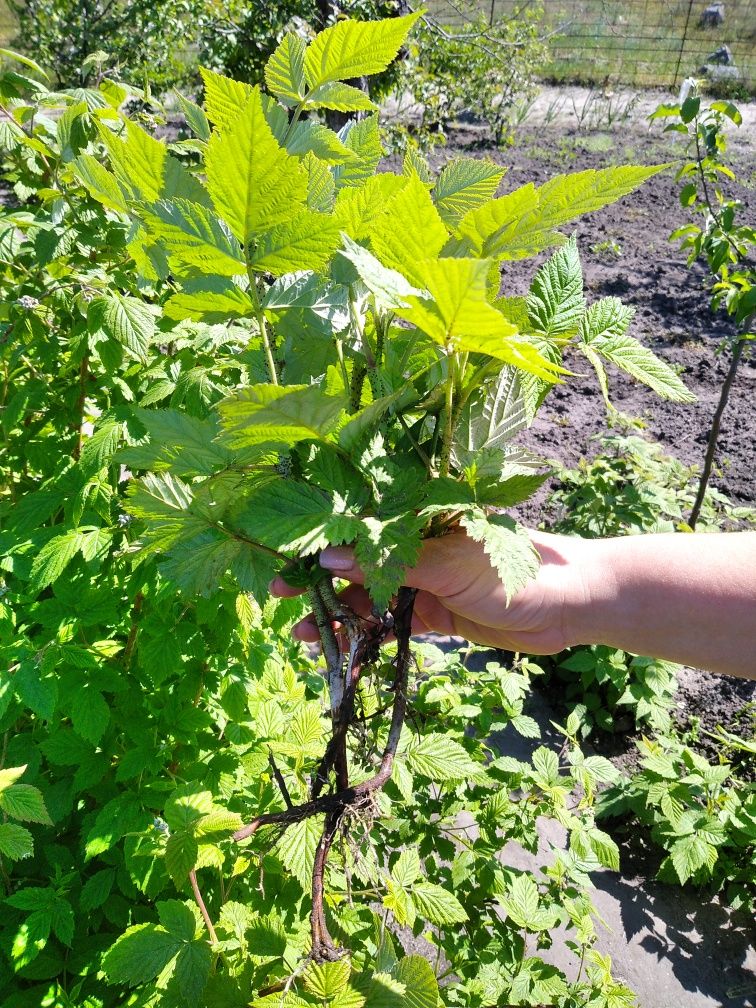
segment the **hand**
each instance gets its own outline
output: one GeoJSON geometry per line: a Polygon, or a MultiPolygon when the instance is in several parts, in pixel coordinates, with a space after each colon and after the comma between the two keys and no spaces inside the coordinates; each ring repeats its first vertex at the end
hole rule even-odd
{"type": "MultiPolygon", "coordinates": [[[[538,574],[507,606],[505,589],[482,546],[460,531],[425,541],[416,567],[407,570],[404,583],[418,590],[414,605],[413,634],[436,633],[459,636],[480,644],[533,654],[553,654],[574,643],[569,626],[569,615],[584,599],[580,559],[585,540],[533,531],[529,534],[543,561],[538,574]]],[[[339,596],[356,613],[365,618],[370,616],[371,604],[364,586],[364,576],[356,562],[353,549],[347,547],[329,547],[321,553],[320,564],[335,576],[352,583],[339,596]]],[[[312,614],[293,627],[294,636],[306,642],[316,642],[320,637],[312,614]]],[[[280,597],[291,597],[302,593],[302,589],[291,587],[279,575],[270,585],[271,592],[280,597]]]]}

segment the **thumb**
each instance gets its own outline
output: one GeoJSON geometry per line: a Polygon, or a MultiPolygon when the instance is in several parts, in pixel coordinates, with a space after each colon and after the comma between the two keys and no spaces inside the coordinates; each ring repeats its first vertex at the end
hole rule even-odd
{"type": "MultiPolygon", "coordinates": [[[[418,562],[405,570],[403,584],[441,596],[451,594],[461,590],[471,581],[469,566],[471,541],[463,534],[453,533],[438,539],[424,540],[418,562]]],[[[353,547],[343,546],[329,546],[322,551],[319,559],[320,565],[338,577],[359,584],[365,584],[365,575],[356,558],[353,547]]]]}

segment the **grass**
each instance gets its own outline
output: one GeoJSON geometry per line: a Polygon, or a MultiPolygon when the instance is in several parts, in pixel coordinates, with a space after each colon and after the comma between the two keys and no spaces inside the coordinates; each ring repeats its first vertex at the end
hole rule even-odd
{"type": "MultiPolygon", "coordinates": [[[[728,0],[725,6],[725,21],[721,27],[702,29],[697,22],[706,3],[687,0],[625,0],[621,4],[604,0],[544,0],[545,22],[549,30],[558,32],[550,40],[551,60],[543,75],[556,81],[589,84],[620,83],[648,86],[675,87],[687,76],[695,75],[707,56],[724,44],[729,46],[743,83],[751,93],[756,92],[756,27],[754,23],[754,4],[749,0],[728,0]]],[[[477,0],[477,5],[487,18],[511,15],[521,7],[523,0],[477,0]]],[[[458,0],[430,0],[428,5],[434,14],[450,24],[461,25],[458,0]]]]}

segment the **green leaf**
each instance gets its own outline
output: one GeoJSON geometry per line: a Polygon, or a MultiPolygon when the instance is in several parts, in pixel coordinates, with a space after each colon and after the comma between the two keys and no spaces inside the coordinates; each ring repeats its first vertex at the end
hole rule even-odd
{"type": "Polygon", "coordinates": [[[552,255],[548,262],[537,271],[527,298],[527,308],[531,327],[534,332],[547,339],[557,337],[568,338],[577,332],[585,312],[582,269],[575,239],[571,238],[565,245],[552,255]]]}
{"type": "Polygon", "coordinates": [[[332,172],[327,164],[318,158],[309,151],[305,156],[302,163],[307,173],[307,205],[309,209],[327,213],[333,210],[336,183],[332,172]]]}
{"type": "Polygon", "coordinates": [[[684,384],[672,368],[652,352],[623,332],[633,315],[633,310],[627,308],[614,298],[605,298],[590,307],[580,333],[581,341],[577,344],[583,353],[591,359],[590,351],[613,364],[648,386],[660,396],[675,402],[688,403],[696,401],[696,396],[684,384]]]}
{"type": "Polygon", "coordinates": [[[527,928],[537,922],[539,914],[539,892],[536,884],[529,875],[523,874],[516,877],[509,886],[507,896],[501,900],[501,904],[508,915],[518,927],[527,928]]]}
{"type": "Polygon", "coordinates": [[[384,213],[376,222],[371,235],[372,250],[382,264],[400,272],[419,288],[424,287],[425,274],[417,265],[434,259],[439,255],[448,238],[448,233],[440,215],[433,203],[426,185],[414,174],[407,181],[405,185],[389,202],[384,213]]]}
{"type": "Polygon", "coordinates": [[[304,61],[304,72],[309,87],[314,91],[327,82],[348,79],[380,73],[394,60],[409,31],[419,16],[419,12],[403,16],[368,22],[361,22],[345,19],[319,33],[307,48],[304,61]]]}
{"type": "MultiPolygon", "coordinates": [[[[175,409],[151,410],[138,408],[133,411],[137,419],[146,429],[150,439],[148,445],[136,445],[123,450],[120,455],[121,460],[133,468],[148,468],[157,471],[170,468],[173,473],[182,476],[210,475],[227,466],[233,458],[232,454],[216,442],[219,426],[215,417],[200,419],[175,409]]],[[[178,480],[166,486],[171,507],[187,508],[192,501],[191,491],[178,480]]]]}
{"type": "Polygon", "coordinates": [[[418,878],[421,874],[421,866],[419,856],[417,850],[413,848],[409,848],[401,852],[391,872],[392,877],[398,885],[408,889],[418,878]]]}
{"type": "Polygon", "coordinates": [[[675,840],[670,852],[670,859],[681,884],[685,884],[692,875],[700,868],[707,863],[710,845],[697,834],[693,833],[675,840]]]}
{"type": "Polygon", "coordinates": [[[404,985],[403,1008],[437,1008],[439,997],[439,990],[437,981],[430,963],[421,955],[410,955],[402,958],[397,964],[393,972],[395,979],[400,983],[404,985]]]}
{"type": "Polygon", "coordinates": [[[299,342],[303,334],[311,332],[330,338],[333,334],[341,331],[349,325],[349,310],[348,291],[345,286],[328,282],[315,275],[305,273],[300,275],[285,276],[275,281],[268,287],[263,304],[267,317],[273,321],[277,335],[299,342]]]}
{"type": "Polygon", "coordinates": [[[32,834],[26,828],[10,823],[0,823],[0,855],[11,861],[15,861],[32,855],[34,846],[32,834]]]}
{"type": "Polygon", "coordinates": [[[99,743],[106,730],[110,720],[110,707],[101,694],[92,684],[88,683],[72,691],[71,700],[71,718],[75,732],[81,737],[95,745],[99,743]]]}
{"type": "Polygon", "coordinates": [[[80,469],[85,479],[90,479],[104,468],[109,465],[119,445],[123,427],[121,421],[107,420],[103,423],[99,424],[93,435],[84,442],[80,458],[80,469]]]}
{"type": "Polygon", "coordinates": [[[100,330],[128,349],[131,354],[143,363],[147,362],[149,348],[155,337],[156,325],[154,312],[151,306],[137,298],[114,291],[93,298],[88,307],[88,323],[92,331],[100,330]]]}
{"type": "Polygon", "coordinates": [[[164,314],[169,318],[179,320],[188,318],[210,324],[225,323],[228,319],[242,317],[252,317],[254,313],[254,305],[248,293],[227,277],[217,277],[210,276],[185,280],[180,291],[169,298],[164,307],[164,314]]]}
{"type": "Polygon", "coordinates": [[[226,224],[208,209],[198,204],[182,199],[160,200],[151,206],[140,211],[148,235],[162,245],[167,255],[171,270],[177,277],[211,273],[227,276],[243,274],[246,268],[241,248],[226,224]]]}
{"type": "Polygon", "coordinates": [[[208,118],[220,128],[224,128],[229,122],[237,118],[246,105],[255,90],[248,84],[234,80],[200,66],[200,72],[203,82],[205,91],[204,100],[208,118]]]}
{"type": "Polygon", "coordinates": [[[457,781],[479,774],[482,768],[480,764],[473,761],[465,749],[453,739],[443,734],[432,733],[424,736],[407,750],[406,756],[409,767],[414,772],[435,781],[457,781]]]}
{"type": "Polygon", "coordinates": [[[25,822],[32,822],[51,826],[52,823],[44,803],[42,793],[34,786],[23,784],[15,784],[0,792],[0,808],[8,817],[25,822]]]}
{"type": "Polygon", "coordinates": [[[451,350],[481,353],[535,374],[547,381],[555,381],[558,368],[539,353],[533,345],[518,337],[517,331],[487,300],[487,283],[490,260],[455,258],[422,261],[412,274],[428,292],[431,298],[406,297],[409,307],[396,309],[396,314],[417,326],[435,342],[451,350]]]}
{"type": "Polygon", "coordinates": [[[433,191],[433,200],[445,224],[453,229],[466,214],[487,202],[493,197],[506,171],[496,164],[474,158],[458,158],[449,162],[441,172],[433,191]]]}
{"type": "Polygon", "coordinates": [[[187,1008],[204,1008],[206,1002],[203,995],[209,979],[213,960],[213,953],[209,944],[203,940],[195,940],[184,945],[178,955],[169,989],[173,995],[174,1003],[179,1003],[187,1008]]]}
{"type": "Polygon", "coordinates": [[[276,276],[303,270],[321,271],[335,251],[339,240],[338,222],[331,216],[304,208],[291,215],[290,219],[261,235],[250,257],[250,263],[255,271],[270,273],[276,276]]]}
{"type": "Polygon", "coordinates": [[[94,873],[83,885],[79,899],[79,908],[82,913],[87,913],[102,906],[107,900],[112,888],[115,877],[115,869],[107,868],[94,873]]]}
{"type": "Polygon", "coordinates": [[[361,111],[373,111],[376,107],[367,94],[359,88],[340,82],[330,82],[322,85],[308,95],[306,108],[325,108],[342,112],[361,111]]]}
{"type": "Polygon", "coordinates": [[[165,849],[165,861],[166,869],[177,886],[181,886],[186,880],[189,872],[195,867],[198,855],[198,844],[193,834],[188,831],[180,830],[171,834],[168,838],[165,849]]]}
{"type": "Polygon", "coordinates": [[[252,538],[278,550],[290,551],[294,550],[305,555],[324,548],[328,543],[326,527],[333,514],[334,508],[333,501],[319,489],[308,484],[285,480],[278,480],[259,487],[248,497],[244,512],[236,518],[238,525],[252,538]]]}
{"type": "Polygon", "coordinates": [[[179,197],[207,205],[207,195],[201,184],[174,158],[168,153],[166,144],[154,138],[130,119],[123,119],[120,125],[122,129],[120,137],[115,135],[106,125],[99,124],[100,136],[108,151],[112,168],[120,184],[133,199],[143,203],[151,203],[162,198],[179,197]]]}
{"type": "Polygon", "coordinates": [[[363,518],[357,528],[356,557],[365,574],[365,585],[374,604],[381,610],[385,610],[401,585],[406,569],[414,564],[418,558],[421,545],[421,531],[423,522],[415,516],[408,515],[384,521],[369,516],[363,518]]]}
{"type": "Polygon", "coordinates": [[[524,586],[536,576],[540,562],[539,556],[532,544],[526,530],[508,516],[494,514],[487,516],[482,512],[465,515],[460,522],[469,536],[477,542],[481,542],[493,566],[497,571],[505,589],[507,605],[524,586]]]}
{"type": "Polygon", "coordinates": [[[210,139],[211,131],[207,116],[202,108],[177,91],[174,91],[179,107],[185,118],[188,126],[199,139],[205,142],[210,139]]]}
{"type": "Polygon", "coordinates": [[[286,150],[291,154],[304,157],[309,151],[318,159],[329,164],[343,164],[348,163],[354,159],[355,155],[342,141],[336,133],[322,124],[318,123],[313,120],[301,120],[288,130],[285,139],[286,150]]]}
{"type": "Polygon", "coordinates": [[[514,437],[528,426],[528,417],[522,400],[519,377],[515,368],[505,366],[496,379],[483,389],[483,396],[473,400],[463,412],[455,437],[455,444],[471,454],[486,449],[504,449],[514,437]]]}
{"type": "Polygon", "coordinates": [[[290,445],[302,440],[325,438],[333,429],[341,413],[348,405],[345,397],[327,395],[316,385],[280,386],[261,384],[247,387],[235,395],[222,401],[218,406],[226,442],[236,448],[246,448],[267,442],[290,445]]]}
{"type": "Polygon", "coordinates": [[[360,186],[373,177],[377,167],[384,154],[381,142],[378,113],[360,120],[348,123],[339,133],[339,137],[347,148],[355,154],[354,158],[348,163],[334,166],[333,173],[337,189],[360,186]]]}
{"type": "Polygon", "coordinates": [[[346,986],[351,974],[351,966],[348,959],[343,959],[333,962],[311,963],[304,972],[302,979],[306,991],[316,997],[328,1000],[335,998],[346,986]]]}
{"type": "Polygon", "coordinates": [[[465,910],[454,894],[441,886],[422,881],[413,885],[410,890],[410,894],[419,915],[434,924],[443,926],[455,923],[461,923],[469,918],[465,910]]]}
{"type": "Polygon", "coordinates": [[[307,175],[298,158],[288,154],[275,139],[264,114],[259,88],[254,88],[245,105],[221,132],[214,133],[209,142],[206,158],[207,186],[216,210],[227,223],[236,237],[245,244],[258,234],[290,220],[293,211],[304,205],[307,193],[307,175]]]}
{"type": "Polygon", "coordinates": [[[608,834],[597,828],[593,827],[588,834],[589,843],[592,849],[600,863],[614,871],[619,871],[620,865],[619,849],[616,844],[608,834]]]}
{"type": "Polygon", "coordinates": [[[264,72],[267,89],[286,105],[293,106],[303,101],[305,94],[304,63],[306,43],[301,37],[291,32],[287,32],[267,62],[264,72]]]}
{"type": "Polygon", "coordinates": [[[56,709],[58,697],[58,683],[55,675],[44,675],[41,669],[34,660],[26,660],[21,663],[12,680],[16,694],[22,704],[41,718],[47,720],[51,719],[56,709]]]}
{"type": "Polygon", "coordinates": [[[94,156],[86,153],[80,155],[72,162],[71,167],[93,197],[107,207],[125,215],[129,212],[127,200],[129,193],[123,184],[94,156]]]}
{"type": "Polygon", "coordinates": [[[530,256],[549,247],[562,244],[565,238],[555,229],[581,216],[611,203],[632,191],[667,165],[649,167],[623,166],[556,176],[538,189],[530,183],[467,214],[460,223],[458,230],[472,252],[481,257],[491,256],[499,259],[518,259],[530,256]]]}
{"type": "Polygon", "coordinates": [[[361,280],[372,294],[378,307],[390,310],[407,306],[403,299],[410,294],[418,296],[423,293],[411,285],[401,273],[386,267],[369,251],[351,240],[347,234],[342,233],[342,245],[341,254],[353,264],[361,280]]]}
{"type": "Polygon", "coordinates": [[[41,548],[32,565],[29,586],[30,593],[36,594],[57,580],[82,547],[83,541],[83,535],[79,529],[74,529],[52,538],[41,548]]]}
{"type": "Polygon", "coordinates": [[[285,867],[299,882],[305,892],[309,894],[311,887],[311,875],[315,851],[323,830],[323,816],[314,816],[289,826],[278,841],[275,849],[285,867]]]}
{"type": "Polygon", "coordinates": [[[128,928],[107,951],[102,958],[102,968],[109,983],[135,986],[148,983],[158,977],[181,950],[183,943],[161,926],[148,923],[141,923],[128,928]]]}

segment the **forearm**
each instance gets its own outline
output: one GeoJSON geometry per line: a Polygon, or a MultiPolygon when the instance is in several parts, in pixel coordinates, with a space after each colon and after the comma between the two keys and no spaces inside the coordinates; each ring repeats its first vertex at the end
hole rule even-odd
{"type": "Polygon", "coordinates": [[[716,534],[664,534],[635,536],[586,542],[581,554],[581,589],[570,608],[570,636],[580,643],[605,644],[635,653],[667,659],[716,672],[756,679],[756,532],[716,534]]]}

